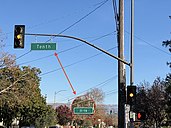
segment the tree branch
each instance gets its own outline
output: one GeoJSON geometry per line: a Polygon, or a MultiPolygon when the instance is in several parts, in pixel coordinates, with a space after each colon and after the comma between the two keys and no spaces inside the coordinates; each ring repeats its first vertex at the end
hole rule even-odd
{"type": "Polygon", "coordinates": [[[0,91],[0,94],[7,91],[8,90],[13,86],[19,81],[21,80],[21,78],[29,74],[30,73],[25,73],[27,74],[24,74],[19,78],[15,81],[9,86],[6,88],[0,91]]]}

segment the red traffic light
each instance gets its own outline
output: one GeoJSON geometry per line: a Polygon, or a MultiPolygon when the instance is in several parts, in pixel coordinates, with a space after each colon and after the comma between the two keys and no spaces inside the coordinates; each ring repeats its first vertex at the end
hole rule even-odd
{"type": "Polygon", "coordinates": [[[137,115],[137,119],[140,120],[145,120],[146,119],[146,115],[145,112],[138,112],[137,115]]]}
{"type": "Polygon", "coordinates": [[[142,115],[141,117],[141,113],[138,113],[137,116],[138,119],[141,119],[142,115]]]}

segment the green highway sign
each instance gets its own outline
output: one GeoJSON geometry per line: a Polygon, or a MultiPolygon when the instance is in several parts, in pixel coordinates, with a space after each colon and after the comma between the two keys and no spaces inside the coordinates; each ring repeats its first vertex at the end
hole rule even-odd
{"type": "Polygon", "coordinates": [[[56,43],[31,43],[31,50],[56,50],[56,43]]]}
{"type": "Polygon", "coordinates": [[[80,114],[84,115],[85,113],[85,115],[90,114],[94,114],[94,110],[93,107],[74,107],[73,112],[74,110],[74,114],[80,114]]]}

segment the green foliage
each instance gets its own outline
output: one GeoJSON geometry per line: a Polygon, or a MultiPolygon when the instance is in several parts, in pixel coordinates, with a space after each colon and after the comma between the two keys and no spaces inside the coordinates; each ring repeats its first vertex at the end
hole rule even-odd
{"type": "MultiPolygon", "coordinates": [[[[165,40],[167,41],[163,41],[162,45],[169,48],[169,52],[171,52],[171,40],[165,40]]],[[[167,64],[171,69],[171,62],[167,62],[167,64]]]]}
{"type": "Polygon", "coordinates": [[[83,124],[83,128],[87,128],[91,126],[92,126],[92,121],[90,120],[85,120],[83,124]]]}
{"type": "Polygon", "coordinates": [[[98,124],[99,122],[96,120],[101,119],[105,120],[104,119],[106,114],[105,112],[105,108],[101,107],[103,106],[98,106],[98,108],[96,103],[100,103],[103,102],[104,97],[104,93],[101,89],[95,88],[93,89],[92,89],[84,95],[78,96],[80,97],[75,98],[72,104],[72,109],[73,111],[74,107],[92,107],[94,108],[94,112],[96,112],[92,115],[74,115],[74,119],[73,119],[75,124],[79,125],[77,126],[82,126],[86,127],[98,124]]]}
{"type": "Polygon", "coordinates": [[[0,105],[2,109],[1,110],[1,116],[3,119],[4,124],[9,127],[11,124],[13,119],[16,118],[20,121],[19,122],[20,127],[23,126],[28,126],[33,125],[37,127],[43,127],[47,125],[47,126],[55,123],[55,110],[46,105],[46,99],[41,95],[41,91],[39,87],[40,85],[40,81],[41,79],[37,76],[40,74],[40,70],[36,68],[32,68],[27,66],[21,68],[16,66],[12,66],[10,67],[5,67],[0,69],[0,105]]]}
{"type": "Polygon", "coordinates": [[[163,41],[162,45],[166,47],[169,47],[169,51],[171,52],[171,40],[165,40],[167,41],[163,41]]]}
{"type": "MultiPolygon", "coordinates": [[[[171,125],[171,73],[169,73],[166,78],[165,81],[165,89],[166,93],[167,107],[166,111],[167,113],[167,117],[168,123],[167,121],[168,125],[171,125]]],[[[171,40],[165,40],[167,41],[163,41],[162,45],[169,48],[169,52],[171,53],[171,40]]],[[[171,69],[171,62],[167,62],[167,64],[171,69]]]]}
{"type": "Polygon", "coordinates": [[[136,111],[138,112],[142,111],[146,113],[146,120],[145,122],[148,126],[155,127],[152,125],[156,124],[157,127],[161,127],[161,125],[165,123],[166,115],[166,105],[167,101],[165,99],[165,94],[166,94],[164,86],[164,81],[159,78],[157,78],[153,83],[151,87],[146,89],[146,88],[143,87],[147,85],[140,86],[137,94],[136,111]]]}
{"type": "Polygon", "coordinates": [[[54,109],[53,110],[52,106],[46,106],[46,110],[43,112],[42,116],[38,117],[37,119],[36,117],[36,121],[35,126],[39,128],[41,128],[45,126],[48,127],[49,126],[56,125],[57,124],[56,117],[56,113],[54,109]]]}
{"type": "Polygon", "coordinates": [[[165,88],[166,94],[167,106],[167,110],[166,108],[168,122],[167,122],[170,126],[171,124],[171,74],[168,74],[165,80],[165,84],[166,90],[165,88]]]}

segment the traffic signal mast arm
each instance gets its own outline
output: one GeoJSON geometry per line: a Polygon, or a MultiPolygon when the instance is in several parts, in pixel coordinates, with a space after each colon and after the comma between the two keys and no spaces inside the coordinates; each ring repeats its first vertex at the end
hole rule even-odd
{"type": "Polygon", "coordinates": [[[111,54],[111,53],[108,52],[90,43],[82,39],[75,37],[66,35],[52,34],[37,34],[25,33],[25,35],[41,36],[48,36],[57,37],[61,37],[73,39],[80,41],[98,50],[110,56],[111,57],[116,59],[120,61],[129,66],[131,65],[131,64],[116,56],[111,54]]]}

